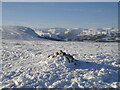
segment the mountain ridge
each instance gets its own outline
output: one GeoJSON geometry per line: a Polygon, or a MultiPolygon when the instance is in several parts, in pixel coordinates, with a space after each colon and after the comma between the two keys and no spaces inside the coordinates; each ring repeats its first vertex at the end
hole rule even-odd
{"type": "Polygon", "coordinates": [[[65,28],[61,28],[55,27],[55,28],[39,29],[41,28],[37,29],[24,26],[3,26],[2,29],[2,38],[5,39],[17,39],[24,40],[22,39],[27,40],[37,39],[39,40],[41,38],[50,40],[59,41],[120,41],[119,36],[120,38],[120,34],[119,34],[117,29],[113,28],[73,28],[69,29],[65,28]]]}

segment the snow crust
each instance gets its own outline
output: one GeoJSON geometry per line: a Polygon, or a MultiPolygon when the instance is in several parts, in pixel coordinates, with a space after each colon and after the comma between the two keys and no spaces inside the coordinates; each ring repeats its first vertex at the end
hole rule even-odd
{"type": "Polygon", "coordinates": [[[2,62],[0,63],[2,66],[2,71],[1,69],[0,74],[2,77],[2,84],[1,88],[6,88],[10,87],[15,88],[33,88],[37,87],[48,88],[78,88],[117,88],[118,80],[118,68],[119,70],[118,64],[119,66],[118,59],[118,43],[106,43],[98,42],[100,43],[90,42],[66,42],[50,41],[46,41],[42,40],[42,41],[37,40],[33,41],[21,40],[13,40],[3,39],[2,43],[2,47],[0,47],[0,50],[2,50],[2,62]],[[77,60],[77,65],[75,65],[71,64],[66,61],[65,61],[63,57],[47,58],[47,56],[55,52],[60,51],[58,50],[62,50],[72,55],[77,60]]]}

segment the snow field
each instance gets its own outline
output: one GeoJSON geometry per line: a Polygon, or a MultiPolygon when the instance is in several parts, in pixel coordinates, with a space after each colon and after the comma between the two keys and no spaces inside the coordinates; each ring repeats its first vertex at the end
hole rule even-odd
{"type": "Polygon", "coordinates": [[[60,87],[69,88],[112,88],[117,88],[118,80],[118,50],[118,43],[105,43],[85,42],[68,42],[48,41],[34,41],[14,40],[3,40],[2,44],[3,48],[2,53],[2,61],[1,66],[2,64],[2,70],[0,74],[2,75],[2,86],[1,88],[11,87],[24,88],[32,88],[36,87],[49,88],[62,88],[60,87]],[[62,50],[69,54],[73,55],[76,60],[78,60],[76,65],[71,64],[66,61],[65,61],[63,57],[47,58],[47,56],[58,51],[62,50]]]}

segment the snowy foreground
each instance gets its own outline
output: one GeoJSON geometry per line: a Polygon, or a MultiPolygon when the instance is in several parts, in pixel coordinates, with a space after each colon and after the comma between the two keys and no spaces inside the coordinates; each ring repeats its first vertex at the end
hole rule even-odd
{"type": "Polygon", "coordinates": [[[117,88],[118,80],[118,44],[116,43],[105,43],[85,42],[67,42],[49,41],[45,41],[41,40],[41,41],[36,40],[32,41],[16,40],[3,40],[2,45],[3,45],[2,58],[2,70],[0,73],[2,76],[2,86],[1,88],[13,87],[22,88],[35,88],[33,87],[41,88],[39,87],[46,88],[76,88],[117,88]],[[47,56],[58,51],[62,50],[69,54],[73,55],[76,60],[78,60],[76,65],[71,64],[66,61],[61,57],[49,58],[48,60],[47,56]]]}

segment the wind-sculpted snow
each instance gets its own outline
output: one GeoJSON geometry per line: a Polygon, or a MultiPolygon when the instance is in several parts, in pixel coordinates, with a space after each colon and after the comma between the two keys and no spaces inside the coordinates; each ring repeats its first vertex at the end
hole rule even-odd
{"type": "Polygon", "coordinates": [[[2,88],[12,87],[13,89],[14,87],[21,88],[32,88],[36,87],[49,88],[78,88],[112,88],[117,88],[118,80],[118,64],[120,63],[117,63],[118,57],[118,43],[103,43],[83,42],[68,42],[48,41],[33,41],[7,40],[3,40],[2,45],[3,45],[2,58],[2,71],[0,71],[2,76],[2,88]],[[47,58],[47,56],[56,52],[60,50],[62,50],[67,53],[72,55],[77,60],[77,65],[74,65],[66,61],[61,57],[47,58]]]}

